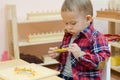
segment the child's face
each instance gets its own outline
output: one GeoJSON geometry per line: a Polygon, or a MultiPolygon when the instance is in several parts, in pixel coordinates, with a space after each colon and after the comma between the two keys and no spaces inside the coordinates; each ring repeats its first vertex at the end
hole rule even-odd
{"type": "Polygon", "coordinates": [[[78,13],[74,12],[61,12],[61,15],[65,24],[65,30],[66,28],[68,33],[69,32],[71,34],[76,35],[83,30],[86,26],[86,19],[85,15],[81,13],[82,14],[78,16],[78,13]],[[83,17],[83,15],[84,15],[84,16],[83,17]]]}

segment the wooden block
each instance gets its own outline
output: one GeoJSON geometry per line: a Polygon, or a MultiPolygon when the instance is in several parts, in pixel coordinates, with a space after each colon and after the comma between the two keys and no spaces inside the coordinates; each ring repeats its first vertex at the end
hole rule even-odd
{"type": "Polygon", "coordinates": [[[36,34],[35,33],[33,34],[28,35],[28,42],[42,42],[46,41],[44,42],[48,41],[61,40],[62,40],[64,33],[63,31],[60,31],[56,32],[49,32],[38,34],[40,33],[36,34]]]}
{"type": "Polygon", "coordinates": [[[36,20],[43,19],[47,19],[55,17],[61,17],[60,12],[61,11],[54,11],[40,12],[36,12],[38,11],[35,12],[27,13],[27,20],[36,20]]]}

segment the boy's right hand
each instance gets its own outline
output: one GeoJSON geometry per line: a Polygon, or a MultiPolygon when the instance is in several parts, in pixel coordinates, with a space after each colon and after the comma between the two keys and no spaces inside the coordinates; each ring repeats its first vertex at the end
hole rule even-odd
{"type": "Polygon", "coordinates": [[[59,53],[55,53],[54,50],[58,49],[58,47],[50,47],[48,51],[49,56],[53,58],[55,58],[59,56],[59,53]]]}

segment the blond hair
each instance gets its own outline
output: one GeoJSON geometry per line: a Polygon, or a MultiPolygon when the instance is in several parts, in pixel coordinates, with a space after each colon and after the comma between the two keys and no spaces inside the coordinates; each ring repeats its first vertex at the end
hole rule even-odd
{"type": "Polygon", "coordinates": [[[90,15],[93,16],[93,9],[92,4],[90,0],[65,0],[62,6],[61,11],[72,11],[70,12],[74,11],[78,11],[80,14],[80,12],[84,12],[86,15],[90,15]]]}

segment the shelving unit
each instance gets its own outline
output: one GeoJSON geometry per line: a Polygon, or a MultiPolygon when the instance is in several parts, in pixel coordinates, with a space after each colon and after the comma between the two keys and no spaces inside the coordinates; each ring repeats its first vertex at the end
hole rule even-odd
{"type": "MultiPolygon", "coordinates": [[[[109,18],[99,17],[94,18],[100,20],[104,20],[108,21],[108,33],[113,34],[115,34],[116,33],[115,28],[116,28],[115,25],[116,23],[120,23],[120,20],[109,18]]],[[[116,42],[109,42],[109,43],[111,46],[111,53],[112,57],[115,53],[114,54],[115,48],[120,48],[120,43],[116,42]]],[[[120,70],[115,67],[116,66],[111,66],[111,69],[115,71],[120,72],[120,70]]]]}
{"type": "Polygon", "coordinates": [[[109,42],[110,45],[117,48],[120,48],[120,43],[116,42],[109,42]]]}
{"type": "MultiPolygon", "coordinates": [[[[108,23],[109,27],[108,25],[108,33],[113,34],[115,34],[115,23],[120,23],[120,20],[113,19],[100,17],[96,17],[95,19],[102,20],[110,21],[108,23]]],[[[116,42],[109,42],[110,45],[114,47],[120,48],[120,44],[116,42]]]]}
{"type": "MultiPolygon", "coordinates": [[[[16,15],[17,15],[16,10],[16,6],[14,5],[7,5],[6,8],[6,19],[8,31],[8,42],[9,54],[9,58],[12,59],[19,59],[20,57],[20,53],[25,53],[29,54],[29,53],[38,57],[41,57],[47,54],[48,48],[52,46],[59,46],[61,41],[62,41],[62,38],[55,39],[51,40],[45,40],[38,42],[28,42],[27,39],[30,34],[39,33],[54,32],[58,31],[62,31],[64,28],[64,24],[60,15],[61,14],[56,15],[52,15],[51,17],[51,15],[47,17],[46,16],[42,16],[40,19],[34,20],[28,20],[18,19],[16,15]]],[[[55,60],[51,60],[53,61],[49,63],[41,64],[42,65],[46,65],[57,64],[59,63],[55,60]]]]}

